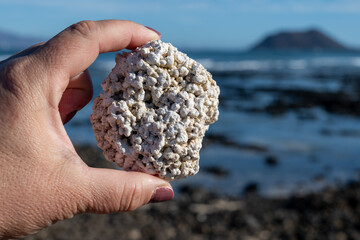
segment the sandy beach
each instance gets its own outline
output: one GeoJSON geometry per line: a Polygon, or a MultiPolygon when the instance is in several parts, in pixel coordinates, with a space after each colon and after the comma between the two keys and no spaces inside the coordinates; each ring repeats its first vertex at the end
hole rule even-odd
{"type": "MultiPolygon", "coordinates": [[[[59,222],[52,226],[24,239],[26,240],[55,239],[154,239],[158,240],[167,239],[283,239],[332,239],[336,240],[355,239],[360,239],[360,182],[353,181],[344,185],[333,188],[327,188],[317,193],[300,196],[290,196],[286,198],[265,198],[257,194],[256,187],[247,186],[243,195],[236,197],[221,196],[215,192],[194,186],[183,186],[173,201],[163,203],[149,204],[133,212],[106,215],[84,214],[76,216],[74,218],[59,222]]],[[[82,146],[76,150],[88,165],[96,167],[111,167],[111,164],[104,160],[100,150],[94,147],[82,146]]]]}

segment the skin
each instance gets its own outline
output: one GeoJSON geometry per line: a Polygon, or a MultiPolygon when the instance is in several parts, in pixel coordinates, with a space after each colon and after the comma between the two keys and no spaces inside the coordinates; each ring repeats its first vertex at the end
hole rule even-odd
{"type": "Polygon", "coordinates": [[[105,21],[83,21],[69,27],[47,42],[34,46],[0,62],[0,207],[0,239],[17,238],[31,234],[60,220],[72,217],[76,214],[87,212],[100,213],[108,213],[133,210],[147,203],[154,198],[159,189],[167,191],[167,197],[159,196],[162,201],[173,197],[170,183],[156,177],[141,173],[90,168],[78,156],[64,128],[63,124],[70,120],[76,111],[81,109],[91,100],[92,94],[91,79],[87,69],[94,61],[99,53],[118,51],[124,48],[132,49],[149,41],[161,37],[154,31],[131,21],[107,20],[105,21]]]}

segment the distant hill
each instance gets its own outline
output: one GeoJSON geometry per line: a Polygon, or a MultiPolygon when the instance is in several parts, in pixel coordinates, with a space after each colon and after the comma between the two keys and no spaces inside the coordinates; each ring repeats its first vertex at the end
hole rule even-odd
{"type": "Polygon", "coordinates": [[[249,50],[253,51],[276,50],[280,51],[295,50],[320,51],[330,51],[328,50],[337,51],[345,51],[350,49],[335,40],[318,30],[314,29],[308,31],[288,32],[281,32],[276,34],[270,35],[266,37],[252,48],[249,50]]]}
{"type": "Polygon", "coordinates": [[[22,36],[16,34],[3,31],[0,30],[0,50],[3,51],[14,51],[21,50],[30,46],[36,43],[43,41],[41,38],[30,37],[22,36]]]}

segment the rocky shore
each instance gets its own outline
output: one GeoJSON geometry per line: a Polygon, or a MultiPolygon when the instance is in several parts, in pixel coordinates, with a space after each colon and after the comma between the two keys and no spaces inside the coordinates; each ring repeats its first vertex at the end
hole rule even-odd
{"type": "MultiPolygon", "coordinates": [[[[84,214],[76,216],[72,219],[62,221],[29,237],[25,240],[47,239],[160,239],[287,239],[332,239],[337,240],[360,239],[360,182],[351,182],[341,187],[324,189],[320,192],[301,196],[292,196],[284,199],[271,199],[262,197],[258,195],[255,188],[248,188],[244,195],[236,197],[221,196],[214,192],[193,186],[183,186],[173,201],[164,203],[150,204],[133,212],[105,215],[84,214]]],[[[77,151],[90,166],[103,167],[108,167],[112,164],[102,160],[102,153],[94,147],[78,147],[77,151]]]]}

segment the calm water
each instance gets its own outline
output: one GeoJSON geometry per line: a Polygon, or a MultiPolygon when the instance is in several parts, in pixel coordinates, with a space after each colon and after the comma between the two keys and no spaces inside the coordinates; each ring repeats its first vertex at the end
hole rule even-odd
{"type": "MultiPolygon", "coordinates": [[[[175,187],[185,184],[204,185],[228,194],[240,194],[248,183],[257,183],[261,193],[268,196],[283,196],[293,192],[300,193],[319,189],[327,185],[337,184],[358,177],[360,169],[360,119],[358,114],[330,112],[319,103],[304,107],[276,109],[275,113],[269,110],[269,105],[273,106],[275,102],[291,102],[296,105],[298,100],[286,93],[300,92],[324,94],[341,92],[357,99],[359,93],[353,82],[360,81],[360,54],[354,53],[252,53],[230,52],[203,52],[185,51],[191,57],[199,61],[212,73],[221,90],[220,114],[219,121],[210,127],[208,134],[220,140],[206,142],[201,152],[200,167],[218,166],[230,172],[228,177],[216,177],[204,171],[190,178],[174,182],[175,187]],[[265,164],[265,159],[269,158],[277,160],[275,165],[265,164]],[[351,85],[346,81],[351,79],[351,85]]],[[[92,109],[91,102],[66,126],[68,133],[75,144],[96,144],[89,119],[92,109]]],[[[110,53],[100,56],[90,68],[94,85],[94,97],[101,92],[100,84],[114,66],[114,54],[110,53]]],[[[5,57],[0,52],[0,59],[5,57]]]]}

